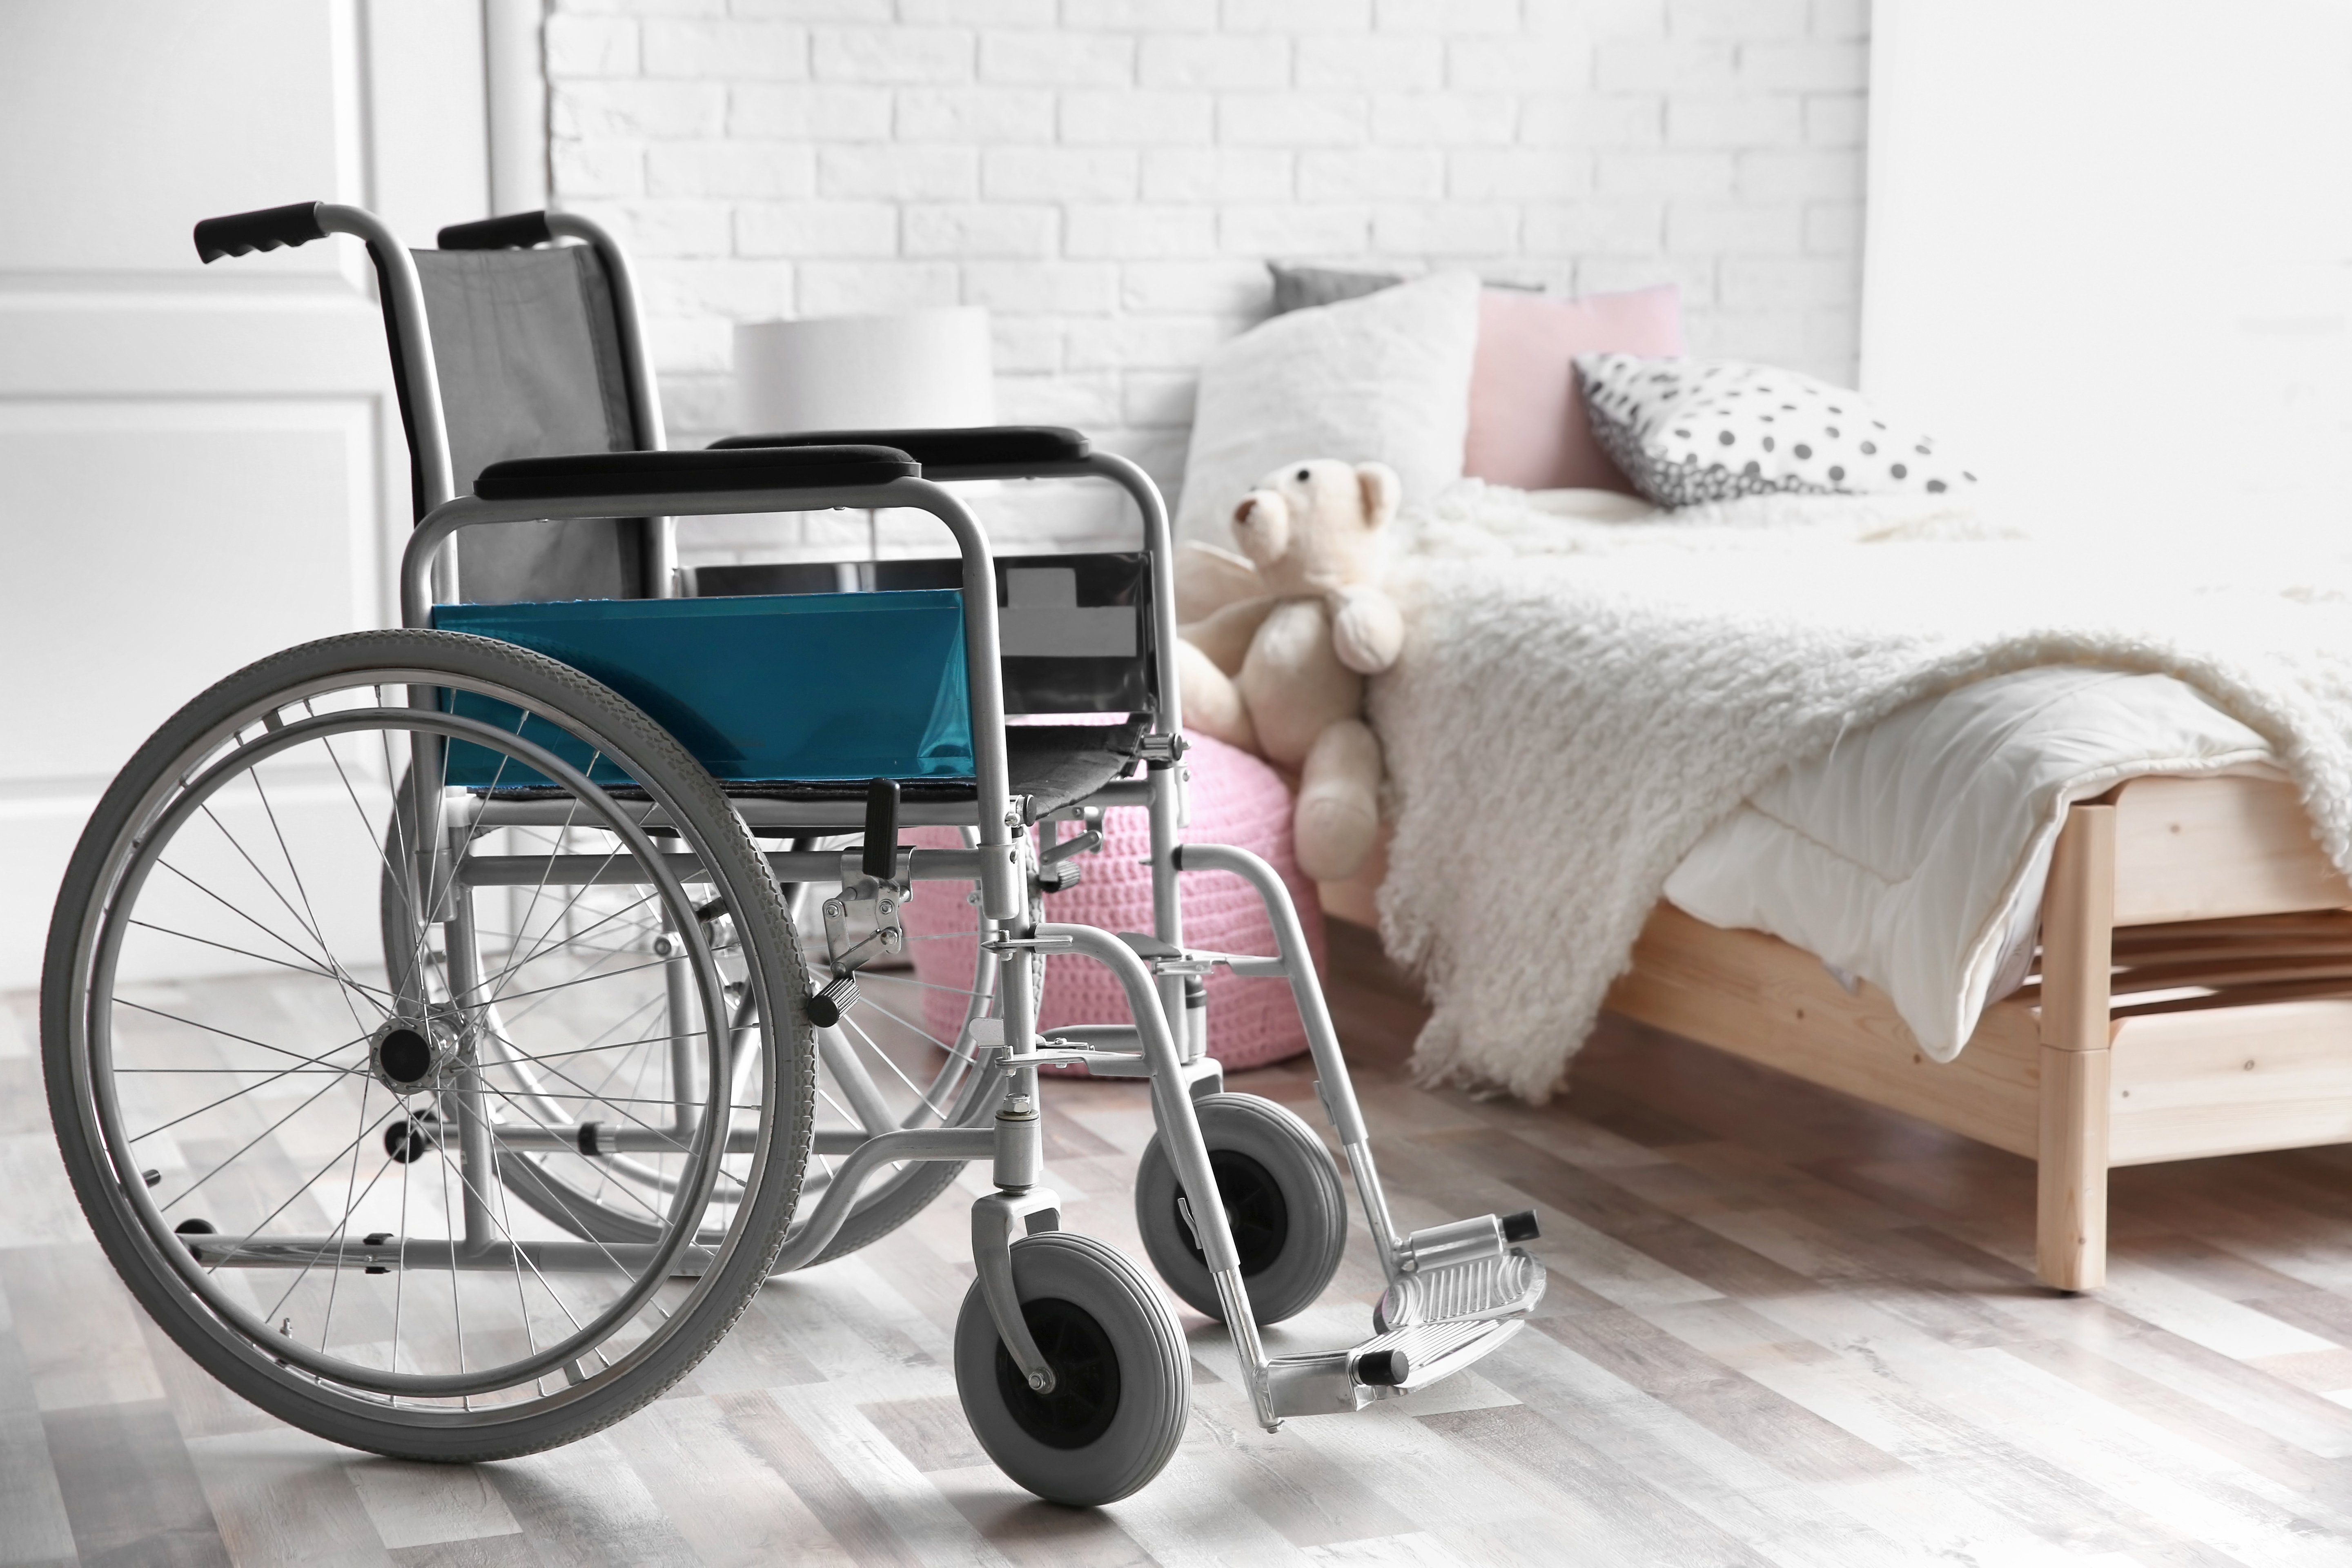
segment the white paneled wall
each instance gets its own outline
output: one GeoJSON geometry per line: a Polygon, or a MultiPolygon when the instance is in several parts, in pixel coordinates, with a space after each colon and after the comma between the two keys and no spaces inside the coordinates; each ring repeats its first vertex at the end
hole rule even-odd
{"type": "Polygon", "coordinates": [[[1458,266],[1572,293],[1673,281],[1682,286],[1695,352],[1757,357],[1850,380],[1855,357],[1868,10],[1863,0],[559,0],[547,29],[555,200],[613,224],[641,258],[672,429],[683,442],[728,427],[730,325],[738,320],[973,302],[994,311],[1002,416],[1077,425],[1140,459],[1171,488],[1180,475],[1195,369],[1210,348],[1265,312],[1267,258],[1420,268],[1458,266]]]}

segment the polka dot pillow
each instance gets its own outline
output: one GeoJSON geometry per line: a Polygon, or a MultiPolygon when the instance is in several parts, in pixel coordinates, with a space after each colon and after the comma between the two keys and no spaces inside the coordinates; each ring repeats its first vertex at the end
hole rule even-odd
{"type": "Polygon", "coordinates": [[[1675,508],[1769,492],[1869,494],[1950,492],[1974,486],[1976,478],[1939,454],[1933,438],[1881,416],[1859,395],[1790,371],[1741,362],[1644,358],[1623,354],[1579,355],[1574,362],[1595,437],[1642,493],[1662,506],[1675,508]]]}

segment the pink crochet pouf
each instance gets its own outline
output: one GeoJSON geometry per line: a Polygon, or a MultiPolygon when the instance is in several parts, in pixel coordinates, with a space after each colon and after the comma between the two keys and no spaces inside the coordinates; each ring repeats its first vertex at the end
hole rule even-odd
{"type": "MultiPolygon", "coordinates": [[[[1184,839],[1244,847],[1268,860],[1288,887],[1319,973],[1324,958],[1324,930],[1315,885],[1298,873],[1292,857],[1292,795],[1278,773],[1262,760],[1207,737],[1189,737],[1191,823],[1184,839]]],[[[1149,820],[1142,807],[1120,807],[1105,812],[1103,850],[1076,858],[1084,880],[1045,900],[1045,919],[1133,932],[1151,931],[1149,820]]],[[[1308,1046],[1286,982],[1242,979],[1220,970],[1208,976],[1209,1052],[1230,1070],[1268,1064],[1302,1053],[1308,1046]]],[[[971,910],[927,886],[904,909],[918,979],[939,988],[923,992],[929,1033],[952,1040],[964,1017],[961,989],[969,985],[974,960],[971,910]]],[[[1275,946],[1270,922],[1255,892],[1238,878],[1222,872],[1182,872],[1179,879],[1187,946],[1235,953],[1273,954],[1275,946]]],[[[1122,990],[1105,966],[1074,956],[1048,960],[1040,1030],[1077,1024],[1124,1022],[1130,1016],[1122,990]]],[[[960,842],[950,830],[923,829],[907,836],[917,846],[945,847],[960,842]]]]}

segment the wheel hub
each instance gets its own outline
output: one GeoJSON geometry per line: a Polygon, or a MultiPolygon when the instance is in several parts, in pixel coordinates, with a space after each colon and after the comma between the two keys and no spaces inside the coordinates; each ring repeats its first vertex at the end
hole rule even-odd
{"type": "Polygon", "coordinates": [[[369,1059],[372,1074],[396,1095],[405,1096],[433,1091],[438,1088],[447,1069],[462,1052],[463,1036],[453,1021],[437,1009],[424,1016],[396,1016],[381,1024],[371,1037],[369,1059]]]}
{"type": "MultiPolygon", "coordinates": [[[[1289,1235],[1288,1206],[1276,1178],[1258,1161],[1235,1150],[1213,1149],[1209,1158],[1244,1279],[1260,1274],[1280,1258],[1289,1235]]],[[[1195,1258],[1206,1263],[1191,1218],[1179,1211],[1179,1232],[1195,1258]]]]}
{"type": "Polygon", "coordinates": [[[1118,1354],[1107,1333],[1092,1314],[1072,1301],[1051,1298],[1022,1302],[1023,1316],[1056,1377],[1055,1390],[1044,1394],[1031,1388],[1000,1340],[995,1352],[995,1371],[1001,1397],[1021,1428],[1040,1443],[1056,1449],[1084,1448],[1107,1432],[1120,1405],[1121,1381],[1118,1354]]]}

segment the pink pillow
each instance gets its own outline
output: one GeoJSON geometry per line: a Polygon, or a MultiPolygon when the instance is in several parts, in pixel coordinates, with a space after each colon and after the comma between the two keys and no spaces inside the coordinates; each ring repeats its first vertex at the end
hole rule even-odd
{"type": "MultiPolygon", "coordinates": [[[[1236,845],[1267,858],[1289,888],[1318,972],[1324,958],[1324,931],[1316,885],[1297,870],[1291,851],[1292,794],[1265,762],[1205,736],[1189,735],[1192,816],[1187,840],[1236,845]]],[[[1105,812],[1105,849],[1077,860],[1085,875],[1076,888],[1045,898],[1045,920],[1147,932],[1151,928],[1149,820],[1144,809],[1121,807],[1105,812]]],[[[1308,1048],[1286,982],[1237,977],[1221,969],[1208,977],[1210,1054],[1234,1071],[1281,1060],[1308,1048]]],[[[904,912],[918,980],[923,982],[925,1019],[935,1037],[952,1039],[960,1026],[975,952],[971,910],[935,894],[911,900],[904,912]]],[[[1178,877],[1188,945],[1213,951],[1271,955],[1276,948],[1265,910],[1247,884],[1228,873],[1186,871],[1178,877]]],[[[1108,969],[1087,959],[1049,959],[1039,1025],[1046,1032],[1066,1024],[1128,1022],[1124,992],[1108,969]]],[[[951,829],[910,830],[908,842],[929,847],[960,843],[951,829]]]]}
{"type": "Polygon", "coordinates": [[[1634,488],[1592,437],[1576,382],[1572,360],[1580,353],[1620,353],[1649,357],[1676,356],[1685,352],[1677,288],[1668,285],[1567,301],[1514,290],[1488,289],[1481,292],[1479,332],[1472,377],[1464,474],[1518,489],[1593,488],[1636,493],[1634,488]]]}

